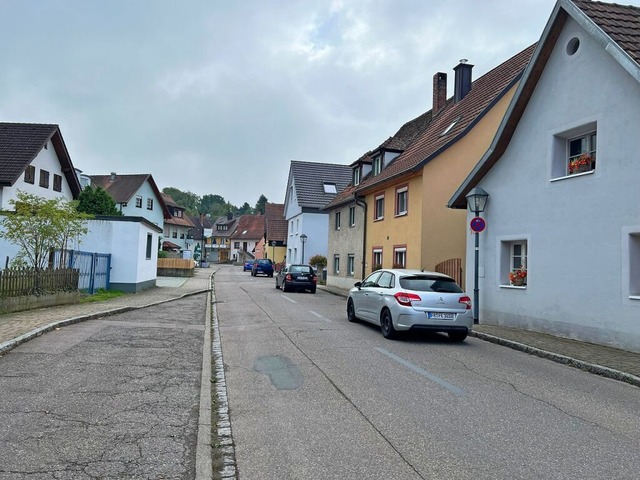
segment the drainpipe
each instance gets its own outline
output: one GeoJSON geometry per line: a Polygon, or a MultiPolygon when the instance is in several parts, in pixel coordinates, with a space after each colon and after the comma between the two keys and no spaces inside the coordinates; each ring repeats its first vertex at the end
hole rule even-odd
{"type": "Polygon", "coordinates": [[[359,197],[354,193],[354,200],[357,205],[364,209],[364,225],[363,234],[362,257],[362,267],[361,278],[363,279],[365,278],[366,252],[366,247],[367,215],[367,205],[364,199],[366,197],[359,197]]]}

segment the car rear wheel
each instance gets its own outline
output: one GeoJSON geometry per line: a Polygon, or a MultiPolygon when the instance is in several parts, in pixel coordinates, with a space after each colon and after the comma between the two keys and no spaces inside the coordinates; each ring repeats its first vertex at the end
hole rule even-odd
{"type": "Polygon", "coordinates": [[[448,332],[448,335],[451,341],[456,342],[461,342],[465,340],[468,334],[467,332],[448,332]]]}
{"type": "Polygon", "coordinates": [[[353,302],[354,301],[350,298],[348,299],[347,308],[347,318],[349,322],[356,322],[359,320],[358,319],[355,314],[355,308],[353,302]]]}
{"type": "Polygon", "coordinates": [[[381,315],[381,331],[384,337],[388,339],[393,339],[397,337],[397,332],[393,325],[391,313],[388,309],[384,309],[381,315]]]}
{"type": "Polygon", "coordinates": [[[289,290],[288,285],[287,287],[286,280],[282,285],[282,291],[284,292],[288,292],[289,290]]]}

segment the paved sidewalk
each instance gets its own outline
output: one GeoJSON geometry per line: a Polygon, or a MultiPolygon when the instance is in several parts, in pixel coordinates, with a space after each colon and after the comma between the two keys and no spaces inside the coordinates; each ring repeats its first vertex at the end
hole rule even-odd
{"type": "MultiPolygon", "coordinates": [[[[134,294],[128,294],[108,301],[62,306],[0,315],[0,355],[24,342],[53,329],[93,318],[98,318],[152,305],[208,291],[210,283],[210,277],[217,270],[216,266],[212,268],[196,269],[193,277],[188,278],[166,277],[159,277],[156,287],[134,294]]],[[[594,373],[629,383],[640,387],[640,354],[540,333],[494,325],[482,324],[474,326],[472,336],[562,363],[594,373]]],[[[346,298],[348,291],[320,286],[321,289],[346,298]]]]}
{"type": "Polygon", "coordinates": [[[183,297],[209,291],[210,277],[218,268],[195,268],[194,276],[186,278],[170,277],[158,277],[155,287],[133,294],[128,294],[106,301],[67,305],[31,310],[0,315],[0,355],[35,337],[59,327],[95,318],[99,318],[161,303],[183,297]]]}
{"type": "MultiPolygon", "coordinates": [[[[495,343],[581,369],[586,371],[632,384],[640,388],[640,354],[536,332],[495,325],[482,324],[474,326],[474,330],[471,335],[483,340],[495,343]]],[[[329,292],[347,298],[347,290],[325,287],[320,287],[329,292]]]]}

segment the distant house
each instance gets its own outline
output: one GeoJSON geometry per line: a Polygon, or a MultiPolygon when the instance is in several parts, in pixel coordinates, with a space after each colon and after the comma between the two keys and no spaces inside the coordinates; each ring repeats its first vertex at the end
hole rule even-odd
{"type": "Polygon", "coordinates": [[[328,246],[329,214],[322,209],[331,202],[339,192],[350,184],[352,173],[350,165],[345,165],[297,161],[291,161],[285,200],[284,215],[288,223],[287,246],[287,252],[286,263],[293,263],[306,262],[314,255],[320,255],[327,256],[328,246]],[[307,239],[304,247],[301,238],[307,239]]]}
{"type": "Polygon", "coordinates": [[[230,237],[235,231],[235,225],[237,221],[237,217],[234,217],[230,212],[227,216],[219,216],[213,223],[212,227],[211,250],[209,258],[208,256],[210,262],[221,262],[221,263],[230,261],[231,256],[230,254],[231,250],[230,237]]]}
{"type": "Polygon", "coordinates": [[[230,251],[231,259],[235,261],[243,261],[247,259],[262,258],[262,255],[256,253],[256,248],[262,240],[264,243],[265,221],[265,216],[261,215],[243,215],[238,218],[234,232],[229,237],[231,246],[230,251]]]}
{"type": "Polygon", "coordinates": [[[118,209],[125,216],[143,217],[152,223],[162,228],[165,220],[170,218],[170,213],[151,174],[117,174],[113,172],[109,175],[88,175],[92,186],[101,188],[107,192],[115,202],[118,209]]]}
{"type": "Polygon", "coordinates": [[[284,216],[284,204],[267,203],[265,205],[265,248],[264,253],[265,258],[269,258],[276,263],[280,263],[285,261],[287,244],[287,221],[284,216]]]}
{"type": "Polygon", "coordinates": [[[21,191],[49,199],[62,197],[68,200],[76,199],[81,192],[81,188],[63,138],[58,125],[46,124],[0,123],[0,210],[11,210],[10,200],[15,200],[17,191],[21,191]]]}
{"type": "Polygon", "coordinates": [[[164,242],[170,242],[181,250],[189,250],[193,243],[193,239],[189,236],[194,234],[192,229],[195,229],[195,225],[187,215],[184,207],[178,205],[169,194],[161,193],[161,197],[166,205],[170,216],[164,220],[164,242]]]}
{"type": "MultiPolygon", "coordinates": [[[[490,194],[483,214],[487,227],[480,235],[479,264],[480,321],[535,330],[640,352],[640,174],[637,136],[640,131],[640,8],[599,2],[559,0],[555,6],[530,63],[497,133],[485,155],[448,202],[451,208],[466,209],[466,195],[476,186],[490,194]],[[508,275],[521,269],[527,270],[526,283],[517,286],[508,275]]],[[[467,243],[467,263],[476,256],[472,240],[467,243]]],[[[467,283],[474,272],[467,270],[467,283]]]]}
{"type": "Polygon", "coordinates": [[[198,250],[202,250],[204,247],[204,255],[203,260],[211,262],[213,257],[212,232],[213,223],[209,216],[202,214],[198,216],[188,216],[189,220],[193,223],[194,227],[189,230],[187,237],[187,247],[195,252],[196,246],[199,245],[198,250]]]}

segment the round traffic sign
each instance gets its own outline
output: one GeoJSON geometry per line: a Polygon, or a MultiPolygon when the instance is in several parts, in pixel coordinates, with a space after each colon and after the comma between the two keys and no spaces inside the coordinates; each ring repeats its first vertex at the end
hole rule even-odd
{"type": "Polygon", "coordinates": [[[479,233],[483,231],[486,227],[486,223],[484,219],[480,217],[475,217],[471,220],[470,224],[471,228],[474,232],[479,233]]]}

